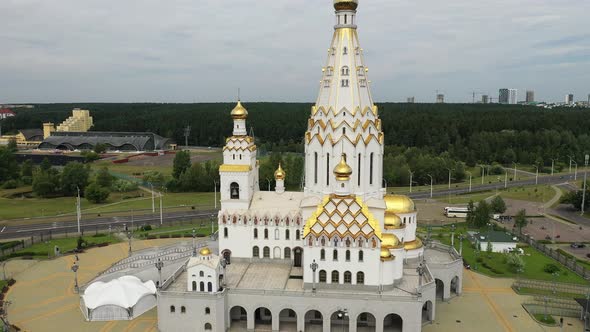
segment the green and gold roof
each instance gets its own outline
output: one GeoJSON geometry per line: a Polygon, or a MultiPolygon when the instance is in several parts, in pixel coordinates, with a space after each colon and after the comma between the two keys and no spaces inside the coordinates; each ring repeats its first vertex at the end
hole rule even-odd
{"type": "Polygon", "coordinates": [[[360,237],[368,240],[374,236],[381,240],[382,236],[381,229],[379,223],[370,212],[366,204],[362,201],[360,197],[351,195],[343,197],[334,195],[327,195],[319,205],[317,209],[307,221],[304,230],[304,238],[310,234],[316,237],[324,235],[330,238],[336,237],[343,238],[349,236],[355,239],[360,237]]]}

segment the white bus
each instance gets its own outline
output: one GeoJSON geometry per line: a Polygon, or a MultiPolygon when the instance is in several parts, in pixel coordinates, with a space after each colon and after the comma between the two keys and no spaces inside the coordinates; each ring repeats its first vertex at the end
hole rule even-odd
{"type": "Polygon", "coordinates": [[[458,218],[456,217],[462,218],[466,218],[469,211],[469,209],[465,207],[445,207],[444,210],[444,214],[446,217],[453,218],[458,218]]]}

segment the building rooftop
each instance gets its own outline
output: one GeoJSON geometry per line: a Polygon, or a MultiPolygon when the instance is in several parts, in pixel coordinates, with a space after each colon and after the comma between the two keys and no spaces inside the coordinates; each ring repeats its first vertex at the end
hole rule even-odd
{"type": "Polygon", "coordinates": [[[500,242],[505,242],[516,243],[519,241],[510,234],[505,232],[497,231],[492,231],[490,232],[483,232],[477,233],[474,235],[476,239],[480,241],[481,242],[488,242],[488,241],[493,243],[500,242]]]}
{"type": "Polygon", "coordinates": [[[287,214],[291,212],[298,213],[299,211],[300,204],[304,196],[303,192],[286,192],[279,194],[274,191],[259,191],[254,194],[249,211],[256,213],[258,209],[273,215],[273,212],[279,212],[282,214],[287,214]]]}

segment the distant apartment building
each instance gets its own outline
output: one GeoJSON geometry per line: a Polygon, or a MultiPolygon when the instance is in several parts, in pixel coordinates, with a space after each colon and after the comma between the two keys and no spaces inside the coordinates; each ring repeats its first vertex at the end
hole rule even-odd
{"type": "Polygon", "coordinates": [[[565,97],[565,104],[568,105],[573,105],[574,103],[574,95],[572,94],[567,94],[565,97]]]}
{"type": "Polygon", "coordinates": [[[407,99],[407,103],[414,103],[415,101],[415,97],[408,97],[407,99]]]}
{"type": "Polygon", "coordinates": [[[0,109],[0,120],[7,119],[5,118],[14,117],[16,115],[12,110],[5,108],[7,109],[0,109]]]}
{"type": "Polygon", "coordinates": [[[499,103],[502,104],[517,104],[517,89],[506,89],[504,88],[499,90],[499,103]]]}
{"type": "Polygon", "coordinates": [[[444,94],[437,94],[436,99],[436,103],[444,103],[444,94]]]}
{"type": "Polygon", "coordinates": [[[487,95],[482,95],[482,100],[480,101],[484,104],[488,104],[489,102],[489,96],[487,95]]]}
{"type": "Polygon", "coordinates": [[[526,97],[525,102],[528,103],[534,103],[535,101],[535,92],[531,90],[527,90],[526,93],[526,97]]]}

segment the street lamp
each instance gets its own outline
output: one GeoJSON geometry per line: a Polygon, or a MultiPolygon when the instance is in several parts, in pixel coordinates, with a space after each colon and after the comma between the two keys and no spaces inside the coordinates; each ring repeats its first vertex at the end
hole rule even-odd
{"type": "Polygon", "coordinates": [[[552,274],[553,278],[553,294],[556,294],[557,288],[556,290],[557,286],[557,280],[560,274],[558,273],[560,272],[555,272],[552,274]]]}
{"type": "Polygon", "coordinates": [[[555,162],[556,160],[557,162],[558,158],[553,158],[551,159],[552,163],[551,172],[551,176],[553,176],[554,172],[554,168],[555,162]]]}
{"type": "Polygon", "coordinates": [[[569,155],[568,154],[569,160],[569,173],[571,173],[572,167],[572,161],[574,158],[573,156],[569,155]]]}
{"type": "Polygon", "coordinates": [[[585,197],[586,189],[587,173],[587,169],[590,157],[590,155],[586,154],[585,157],[585,167],[584,172],[583,191],[582,201],[581,210],[581,215],[583,215],[585,210],[585,197]]]}
{"type": "Polygon", "coordinates": [[[217,183],[216,180],[213,180],[214,184],[214,208],[217,209],[217,189],[216,191],[217,187],[217,183]]]}
{"type": "Polygon", "coordinates": [[[451,187],[451,177],[452,173],[454,170],[455,169],[447,168],[448,172],[449,170],[448,177],[448,188],[450,191],[451,187]]]}
{"type": "Polygon", "coordinates": [[[3,280],[7,280],[6,275],[5,264],[6,266],[6,261],[4,261],[2,262],[3,274],[3,280]]]}
{"type": "Polygon", "coordinates": [[[271,180],[268,178],[266,178],[266,179],[268,183],[268,190],[270,193],[271,189],[271,180]]]}
{"type": "Polygon", "coordinates": [[[537,165],[533,165],[534,168],[535,166],[536,172],[535,185],[538,185],[538,179],[539,171],[539,167],[537,165]]]}
{"type": "Polygon", "coordinates": [[[128,255],[131,256],[132,252],[131,241],[132,235],[131,231],[127,231],[128,243],[128,255]]]}
{"type": "Polygon", "coordinates": [[[197,253],[196,248],[195,242],[196,234],[196,230],[194,227],[192,230],[192,235],[193,241],[192,239],[193,254],[192,252],[193,257],[195,257],[197,253]]]}
{"type": "Polygon", "coordinates": [[[413,177],[414,171],[413,173],[410,169],[409,171],[410,179],[409,183],[410,185],[410,191],[408,192],[412,193],[412,186],[413,182],[412,184],[413,177]]]}
{"type": "Polygon", "coordinates": [[[471,194],[472,190],[472,173],[469,171],[467,171],[465,172],[469,174],[469,191],[471,194]]]}
{"type": "Polygon", "coordinates": [[[316,292],[316,285],[315,287],[316,281],[316,271],[318,267],[318,263],[317,265],[315,258],[311,264],[310,265],[311,270],[312,268],[313,275],[312,292],[316,292]]]}
{"type": "Polygon", "coordinates": [[[159,258],[157,262],[156,261],[155,266],[158,271],[159,278],[158,287],[156,288],[161,289],[162,285],[161,271],[164,265],[164,261],[163,263],[160,258],[159,258]]]}
{"type": "Polygon", "coordinates": [[[477,166],[482,168],[482,185],[484,184],[485,174],[485,165],[477,165],[477,166]]]}
{"type": "Polygon", "coordinates": [[[76,293],[79,293],[79,287],[78,283],[77,272],[79,268],[79,267],[75,261],[71,268],[75,275],[75,286],[74,288],[76,293]]]}
{"type": "Polygon", "coordinates": [[[454,234],[456,227],[455,223],[454,225],[453,223],[451,226],[451,248],[454,248],[454,234]]]}
{"type": "Polygon", "coordinates": [[[513,181],[517,181],[517,163],[515,162],[513,162],[514,170],[514,176],[513,181]]]}
{"type": "Polygon", "coordinates": [[[462,252],[463,242],[464,237],[461,233],[458,238],[459,238],[460,243],[459,246],[459,255],[462,256],[462,252]]]}
{"type": "Polygon", "coordinates": [[[571,161],[575,164],[574,179],[574,181],[577,181],[577,171],[578,165],[576,161],[575,160],[571,161]]]}
{"type": "Polygon", "coordinates": [[[430,177],[430,198],[434,197],[433,196],[433,179],[432,175],[428,174],[426,175],[430,177]]]}

